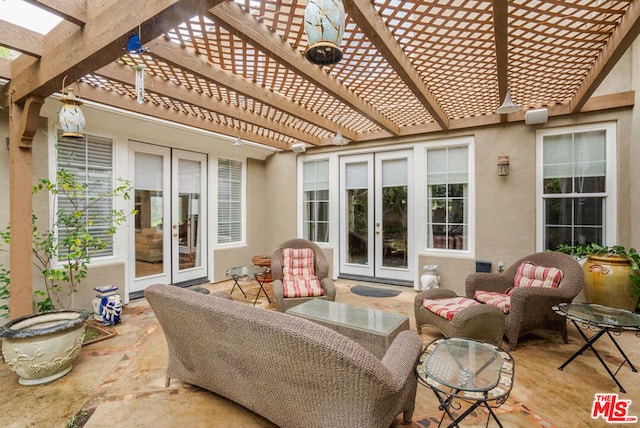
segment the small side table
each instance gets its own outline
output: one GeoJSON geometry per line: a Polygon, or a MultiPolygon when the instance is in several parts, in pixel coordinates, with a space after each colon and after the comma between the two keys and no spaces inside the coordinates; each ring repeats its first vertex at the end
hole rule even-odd
{"type": "Polygon", "coordinates": [[[418,381],[432,390],[440,403],[439,409],[444,410],[439,427],[447,414],[451,421],[448,427],[455,427],[477,407],[482,406],[488,409],[487,424],[491,416],[501,428],[502,425],[493,410],[506,402],[512,388],[515,369],[514,361],[509,353],[491,344],[470,339],[456,338],[443,338],[432,341],[426,346],[417,363],[416,372],[418,381]],[[456,418],[451,411],[452,407],[455,411],[461,408],[460,401],[456,404],[454,400],[462,401],[472,405],[456,418]]]}
{"type": "Polygon", "coordinates": [[[613,336],[621,334],[623,330],[635,331],[637,336],[640,336],[640,316],[627,310],[608,307],[596,304],[580,303],[562,303],[552,308],[558,314],[564,316],[573,323],[579,333],[586,343],[557,369],[561,371],[578,356],[582,354],[586,349],[591,349],[609,375],[614,381],[622,393],[626,392],[615,376],[626,362],[633,372],[638,372],[613,336]],[[592,344],[605,334],[609,337],[624,359],[614,374],[592,344]],[[591,337],[587,337],[580,327],[596,332],[591,337]]]}
{"type": "Polygon", "coordinates": [[[239,278],[253,277],[259,285],[259,290],[253,303],[254,307],[262,291],[271,304],[271,301],[263,286],[267,275],[270,271],[269,268],[254,265],[250,266],[242,266],[230,268],[226,272],[227,277],[234,280],[234,284],[230,292],[230,296],[232,294],[236,286],[240,289],[245,298],[248,297],[238,282],[239,278]]]}

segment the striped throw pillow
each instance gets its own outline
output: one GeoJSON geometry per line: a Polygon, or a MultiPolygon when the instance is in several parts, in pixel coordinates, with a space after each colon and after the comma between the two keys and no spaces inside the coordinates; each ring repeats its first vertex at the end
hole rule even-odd
{"type": "Polygon", "coordinates": [[[518,267],[514,281],[514,288],[527,286],[531,287],[554,288],[558,287],[563,277],[563,273],[558,268],[538,266],[531,262],[524,262],[518,267]]]}
{"type": "Polygon", "coordinates": [[[322,296],[324,292],[315,273],[314,264],[314,253],[312,249],[306,248],[299,249],[289,248],[283,248],[282,253],[283,279],[283,295],[286,297],[313,297],[322,296]]]}
{"type": "Polygon", "coordinates": [[[435,299],[423,299],[423,307],[428,310],[448,320],[450,320],[461,310],[471,306],[480,304],[477,301],[463,297],[451,297],[453,298],[435,299]]]}

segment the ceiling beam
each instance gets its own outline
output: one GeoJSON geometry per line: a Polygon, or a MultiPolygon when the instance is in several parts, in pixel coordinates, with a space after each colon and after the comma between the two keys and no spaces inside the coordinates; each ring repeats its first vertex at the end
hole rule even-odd
{"type": "MultiPolygon", "coordinates": [[[[196,55],[192,49],[182,47],[175,43],[168,41],[164,37],[160,37],[146,45],[150,48],[148,54],[177,67],[187,72],[213,82],[218,85],[275,108],[309,123],[333,132],[338,129],[338,124],[317,113],[307,109],[303,106],[293,102],[289,99],[256,83],[226,70],[210,62],[203,56],[196,55]]],[[[343,136],[353,141],[358,140],[358,135],[354,132],[345,130],[343,136]]]]}
{"type": "Polygon", "coordinates": [[[39,33],[0,19],[0,45],[19,52],[35,57],[41,57],[43,52],[43,36],[39,33]]]}
{"type": "Polygon", "coordinates": [[[620,23],[613,32],[611,36],[580,85],[570,102],[570,108],[572,112],[580,112],[582,108],[587,102],[599,85],[613,68],[617,62],[632,44],[640,32],[640,2],[635,1],[630,4],[628,9],[622,18],[620,23]]]}
{"type": "Polygon", "coordinates": [[[507,0],[493,0],[493,11],[494,27],[495,43],[496,61],[499,96],[499,103],[503,101],[509,89],[508,74],[509,61],[508,54],[508,4],[507,0]]]}
{"type": "Polygon", "coordinates": [[[64,76],[68,77],[71,83],[120,57],[132,31],[140,26],[142,39],[153,39],[173,28],[205,9],[209,9],[221,0],[156,0],[152,2],[111,0],[102,7],[100,13],[88,20],[84,27],[79,27],[66,21],[61,22],[45,37],[43,54],[40,60],[17,58],[12,64],[12,74],[14,78],[11,83],[15,102],[19,102],[31,94],[38,94],[45,97],[59,90],[64,76]]]}
{"type": "MultiPolygon", "coordinates": [[[[250,112],[244,109],[198,92],[176,84],[149,73],[145,73],[145,90],[180,102],[189,104],[237,120],[252,124],[313,145],[326,145],[327,143],[312,135],[280,123],[258,114],[250,112]]],[[[108,79],[135,86],[135,74],[133,69],[129,66],[112,63],[94,72],[108,79]]],[[[135,99],[131,97],[131,104],[137,104],[135,99]]]]}
{"type": "Polygon", "coordinates": [[[24,0],[28,3],[30,3],[66,20],[78,26],[83,26],[87,21],[87,0],[24,0]]]}
{"type": "Polygon", "coordinates": [[[286,42],[279,36],[247,13],[236,3],[232,1],[227,1],[211,9],[209,15],[220,25],[235,36],[257,48],[276,61],[285,65],[288,69],[304,78],[320,89],[364,116],[378,126],[396,136],[400,134],[399,127],[382,113],[350,90],[336,79],[332,78],[324,69],[307,61],[299,51],[286,42]]]}
{"type": "Polygon", "coordinates": [[[284,150],[290,150],[290,144],[280,140],[257,134],[253,132],[224,125],[204,118],[198,117],[152,103],[139,104],[132,102],[129,96],[119,94],[114,91],[108,91],[83,82],[77,82],[78,87],[83,99],[156,118],[183,125],[208,131],[230,136],[239,136],[245,140],[284,150]]]}
{"type": "MultiPolygon", "coordinates": [[[[6,79],[9,80],[11,79],[11,61],[7,59],[1,58],[0,59],[0,78],[6,79]]],[[[2,102],[0,102],[0,106],[3,106],[2,102]]]]}
{"type": "Polygon", "coordinates": [[[344,4],[346,11],[366,36],[373,43],[390,65],[429,112],[442,129],[448,129],[448,118],[418,72],[409,60],[391,32],[369,0],[345,0],[344,4]]]}

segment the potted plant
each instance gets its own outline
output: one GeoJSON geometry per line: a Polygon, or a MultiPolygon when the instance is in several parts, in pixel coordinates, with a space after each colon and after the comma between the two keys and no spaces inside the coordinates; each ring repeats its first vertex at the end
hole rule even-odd
{"type": "MultiPolygon", "coordinates": [[[[63,204],[67,209],[57,211],[52,228],[40,233],[37,225],[37,217],[33,215],[33,262],[41,272],[45,282],[45,291],[35,291],[35,295],[45,298],[36,302],[37,312],[11,321],[0,328],[0,335],[3,339],[3,356],[10,369],[17,373],[21,384],[31,385],[49,382],[63,376],[71,370],[71,364],[79,352],[84,338],[85,322],[89,315],[88,311],[68,309],[73,306],[73,296],[81,282],[87,275],[90,257],[107,246],[106,237],[114,234],[118,226],[125,222],[127,215],[123,210],[104,209],[104,199],[120,197],[128,200],[131,187],[127,181],[121,180],[116,189],[88,197],[88,184],[78,182],[73,174],[63,169],[58,171],[55,183],[47,179],[41,179],[33,189],[33,194],[46,190],[56,198],[63,198],[63,204]],[[88,231],[94,223],[98,223],[106,229],[101,237],[88,231]],[[60,311],[53,308],[65,308],[60,311]]],[[[0,293],[8,295],[10,291],[10,272],[0,265],[0,293]]],[[[8,242],[8,231],[0,232],[3,241],[8,242]]]]}
{"type": "Polygon", "coordinates": [[[640,256],[635,248],[627,249],[623,246],[603,246],[596,244],[590,244],[579,246],[560,245],[557,250],[574,256],[578,259],[585,259],[583,266],[584,274],[584,294],[587,302],[633,311],[640,308],[639,300],[640,296],[640,256]]]}

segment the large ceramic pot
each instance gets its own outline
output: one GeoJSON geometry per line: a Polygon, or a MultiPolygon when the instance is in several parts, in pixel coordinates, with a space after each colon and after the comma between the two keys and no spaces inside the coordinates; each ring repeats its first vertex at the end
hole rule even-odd
{"type": "Polygon", "coordinates": [[[588,303],[594,303],[606,306],[634,311],[638,303],[638,298],[634,297],[632,292],[633,288],[630,276],[632,272],[630,261],[624,258],[615,256],[599,256],[589,255],[583,266],[584,276],[584,294],[588,303]]]}
{"type": "Polygon", "coordinates": [[[72,363],[79,353],[84,339],[85,322],[89,316],[88,311],[64,310],[45,312],[24,316],[11,321],[0,329],[0,335],[3,339],[2,348],[4,359],[10,369],[19,376],[19,383],[23,385],[34,385],[49,382],[64,376],[72,369],[72,363]]]}

